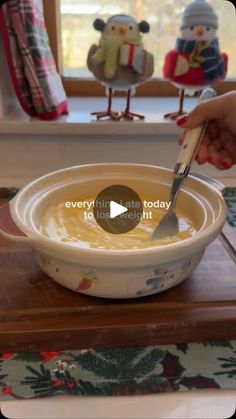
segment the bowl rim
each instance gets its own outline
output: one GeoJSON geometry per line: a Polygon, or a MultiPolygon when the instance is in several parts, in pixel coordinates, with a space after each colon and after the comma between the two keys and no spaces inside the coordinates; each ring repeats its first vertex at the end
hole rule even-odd
{"type": "Polygon", "coordinates": [[[88,248],[78,247],[49,238],[41,233],[37,228],[33,229],[22,222],[17,213],[17,207],[23,195],[27,190],[40,181],[58,174],[64,172],[87,167],[113,167],[117,166],[130,167],[140,167],[154,169],[159,169],[171,173],[171,169],[159,166],[146,164],[132,163],[90,163],[92,164],[78,165],[65,168],[48,173],[36,179],[24,186],[10,202],[10,212],[14,221],[21,230],[28,236],[28,240],[31,245],[37,247],[39,246],[45,248],[53,250],[53,252],[59,251],[63,251],[64,254],[75,255],[84,255],[114,257],[142,256],[149,255],[154,253],[159,255],[168,253],[174,251],[182,250],[191,246],[199,245],[214,234],[217,230],[221,228],[226,219],[227,211],[227,207],[223,197],[219,190],[204,180],[200,179],[195,176],[190,174],[188,178],[192,179],[205,186],[216,194],[219,202],[220,208],[219,214],[214,223],[213,223],[203,230],[198,231],[195,235],[189,238],[161,246],[150,246],[146,248],[130,249],[112,249],[88,248]]]}

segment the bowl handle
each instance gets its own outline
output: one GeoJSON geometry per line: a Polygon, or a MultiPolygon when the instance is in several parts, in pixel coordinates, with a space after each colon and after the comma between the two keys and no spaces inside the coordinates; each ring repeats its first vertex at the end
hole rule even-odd
{"type": "Polygon", "coordinates": [[[17,241],[28,241],[28,238],[26,234],[20,230],[13,220],[10,213],[10,209],[9,202],[7,202],[7,203],[0,206],[0,234],[5,237],[12,240],[17,241]]]}

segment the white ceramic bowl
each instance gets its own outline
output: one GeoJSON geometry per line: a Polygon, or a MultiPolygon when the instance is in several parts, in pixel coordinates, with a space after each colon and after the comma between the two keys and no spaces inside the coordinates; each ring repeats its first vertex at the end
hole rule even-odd
{"type": "Polygon", "coordinates": [[[9,207],[0,207],[0,229],[2,234],[15,240],[21,240],[30,244],[35,251],[36,257],[40,266],[49,276],[62,285],[78,292],[98,297],[119,298],[129,298],[150,295],[160,292],[172,287],[187,278],[199,263],[207,246],[217,237],[226,219],[227,209],[223,198],[217,190],[205,182],[191,176],[185,181],[183,188],[178,199],[178,207],[184,209],[186,215],[198,225],[199,229],[196,235],[188,239],[160,247],[153,247],[135,250],[111,250],[79,248],[47,238],[39,232],[40,221],[47,208],[51,205],[63,200],[68,201],[77,189],[81,200],[88,198],[88,191],[90,196],[95,196],[104,188],[113,184],[122,184],[131,187],[139,194],[155,195],[159,199],[164,201],[168,200],[172,174],[170,170],[159,167],[134,164],[99,164],[73,167],[48,174],[32,182],[23,188],[10,203],[9,207]]]}

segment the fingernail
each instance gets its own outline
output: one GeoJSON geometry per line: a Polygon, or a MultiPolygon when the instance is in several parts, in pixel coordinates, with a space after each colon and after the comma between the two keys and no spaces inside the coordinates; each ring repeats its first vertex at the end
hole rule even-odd
{"type": "Polygon", "coordinates": [[[184,125],[187,119],[187,116],[182,116],[184,117],[180,117],[177,121],[177,125],[181,127],[183,125],[184,125]]]}
{"type": "Polygon", "coordinates": [[[222,164],[222,166],[226,169],[230,168],[231,166],[231,164],[227,161],[223,161],[222,164]]]}
{"type": "Polygon", "coordinates": [[[213,162],[211,161],[213,161],[211,156],[208,157],[208,162],[211,163],[213,162]]]}
{"type": "Polygon", "coordinates": [[[198,163],[199,160],[199,154],[196,154],[195,159],[198,163]]]}

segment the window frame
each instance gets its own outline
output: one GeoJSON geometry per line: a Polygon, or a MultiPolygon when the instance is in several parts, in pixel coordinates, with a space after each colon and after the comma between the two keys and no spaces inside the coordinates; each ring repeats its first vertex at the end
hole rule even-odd
{"type": "MultiPolygon", "coordinates": [[[[96,80],[83,78],[70,78],[63,76],[62,71],[63,68],[62,63],[61,36],[60,0],[43,0],[45,20],[49,38],[50,44],[55,60],[58,71],[60,73],[65,90],[68,96],[104,96],[104,87],[98,82],[96,80]]],[[[137,88],[136,96],[153,97],[171,97],[178,96],[178,90],[169,82],[160,78],[153,78],[137,88]]],[[[234,79],[229,79],[218,84],[217,89],[218,94],[222,94],[232,90],[236,90],[236,78],[234,79]]],[[[117,92],[116,95],[121,96],[125,94],[121,92],[117,92]]]]}

